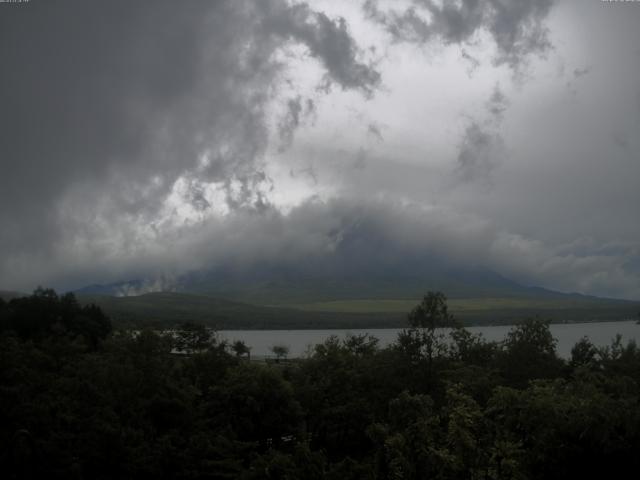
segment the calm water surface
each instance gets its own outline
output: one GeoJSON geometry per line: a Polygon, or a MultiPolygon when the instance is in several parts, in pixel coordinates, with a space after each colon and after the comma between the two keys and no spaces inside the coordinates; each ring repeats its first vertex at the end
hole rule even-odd
{"type": "MultiPolygon", "coordinates": [[[[221,338],[231,341],[242,340],[252,348],[251,352],[253,357],[272,356],[270,349],[273,345],[279,344],[288,346],[290,350],[289,357],[302,357],[313,345],[324,342],[331,334],[343,338],[349,333],[358,335],[368,333],[378,338],[382,347],[386,346],[396,340],[398,332],[403,329],[393,328],[389,329],[360,329],[348,330],[344,329],[312,330],[231,330],[219,332],[221,338]]],[[[571,349],[577,341],[586,336],[597,346],[609,345],[617,334],[622,335],[624,345],[630,340],[640,340],[640,326],[633,321],[619,322],[561,324],[554,324],[550,326],[551,332],[557,340],[557,350],[559,355],[563,357],[569,357],[571,349]]],[[[489,341],[502,341],[512,326],[483,326],[467,328],[473,333],[480,333],[489,341]]]]}

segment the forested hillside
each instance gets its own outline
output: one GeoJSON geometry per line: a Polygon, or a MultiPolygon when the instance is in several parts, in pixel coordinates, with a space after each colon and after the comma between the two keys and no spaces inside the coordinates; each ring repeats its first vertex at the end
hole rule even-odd
{"type": "Polygon", "coordinates": [[[576,344],[568,361],[558,358],[547,322],[531,319],[514,327],[503,343],[489,343],[455,324],[442,294],[429,293],[407,316],[407,327],[389,348],[380,349],[375,338],[367,335],[339,340],[335,337],[315,347],[307,359],[264,363],[250,360],[245,349],[218,342],[213,332],[202,326],[190,324],[167,336],[147,329],[139,332],[114,331],[98,307],[79,306],[72,295],[58,296],[51,290],[40,290],[30,297],[0,303],[0,467],[4,478],[91,479],[151,478],[336,479],[531,479],[614,478],[640,468],[640,351],[634,343],[623,344],[619,339],[607,348],[596,348],[586,339],[576,344]],[[450,339],[444,337],[441,326],[453,327],[450,339]]]}

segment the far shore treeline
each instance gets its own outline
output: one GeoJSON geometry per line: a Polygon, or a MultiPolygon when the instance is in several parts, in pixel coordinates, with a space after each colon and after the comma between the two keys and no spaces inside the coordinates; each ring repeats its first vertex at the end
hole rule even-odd
{"type": "Polygon", "coordinates": [[[568,360],[559,359],[547,320],[528,319],[513,327],[503,342],[489,342],[458,324],[449,311],[445,295],[431,291],[407,314],[406,327],[391,345],[382,349],[373,335],[333,337],[314,347],[304,359],[287,360],[282,354],[273,362],[253,361],[246,345],[221,343],[211,329],[196,323],[183,324],[167,335],[151,329],[117,330],[99,306],[79,303],[73,294],[58,295],[51,289],[38,289],[30,296],[0,301],[0,474],[2,478],[99,479],[519,479],[613,478],[639,470],[640,458],[640,350],[633,341],[625,344],[618,337],[609,347],[595,347],[586,337],[575,345],[568,360]]]}

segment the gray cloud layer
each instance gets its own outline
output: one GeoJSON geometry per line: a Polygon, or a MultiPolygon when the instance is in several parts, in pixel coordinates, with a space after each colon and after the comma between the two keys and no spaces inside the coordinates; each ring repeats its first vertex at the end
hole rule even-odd
{"type": "MultiPolygon", "coordinates": [[[[346,137],[361,129],[366,139],[351,152],[327,142],[320,144],[316,158],[299,155],[313,187],[331,186],[335,199],[321,200],[314,196],[283,212],[272,203],[270,194],[279,188],[268,173],[269,148],[283,155],[295,144],[297,132],[320,111],[323,96],[350,90],[367,102],[376,102],[384,86],[384,72],[366,60],[366,46],[357,42],[348,20],[315,9],[314,3],[291,3],[285,0],[52,2],[36,1],[0,9],[0,288],[28,289],[41,282],[64,288],[147,276],[167,286],[174,276],[202,267],[270,262],[283,265],[316,258],[327,264],[338,261],[354,266],[378,261],[392,264],[423,256],[488,267],[522,282],[571,291],[640,298],[640,226],[633,214],[640,199],[637,187],[640,115],[638,88],[631,102],[612,90],[583,112],[605,116],[609,104],[617,101],[611,130],[596,136],[588,114],[567,116],[585,100],[576,91],[573,104],[538,107],[539,91],[526,91],[521,97],[534,99],[523,107],[512,90],[498,83],[476,111],[453,129],[461,135],[448,164],[441,168],[399,151],[390,154],[383,149],[393,134],[393,116],[408,106],[394,106],[380,118],[363,118],[346,137]],[[287,82],[288,54],[318,69],[313,98],[294,89],[280,95],[287,82]],[[184,221],[181,203],[172,201],[177,192],[199,221],[184,221]],[[518,111],[527,110],[528,123],[518,127],[518,111]],[[211,197],[209,185],[218,185],[221,195],[211,197]],[[208,215],[222,209],[225,215],[208,215]]],[[[365,5],[367,27],[400,43],[459,46],[475,77],[488,58],[509,71],[520,71],[532,60],[553,51],[547,21],[553,6],[551,0],[465,0],[456,3],[413,0],[402,10],[396,3],[368,0],[365,5]],[[485,57],[470,53],[483,34],[493,48],[485,57]]],[[[596,81],[602,70],[581,58],[566,68],[575,90],[596,81]]],[[[630,78],[639,71],[637,61],[611,65],[630,78]]],[[[431,145],[421,145],[419,156],[430,156],[431,145]]],[[[566,89],[566,78],[557,80],[566,89]]]]}
{"type": "MultiPolygon", "coordinates": [[[[233,215],[185,227],[178,234],[160,237],[154,247],[134,256],[120,256],[108,262],[80,258],[79,270],[73,252],[60,256],[60,263],[68,262],[76,269],[69,269],[68,282],[80,282],[93,275],[107,282],[133,278],[148,278],[146,288],[171,288],[175,279],[188,272],[202,268],[248,270],[258,266],[280,270],[294,269],[300,273],[308,269],[317,274],[349,275],[358,272],[376,273],[416,268],[490,268],[524,284],[540,285],[565,291],[594,291],[604,295],[638,298],[638,245],[625,243],[602,245],[586,238],[552,247],[535,240],[503,230],[495,223],[478,216],[458,212],[445,207],[426,207],[386,198],[366,201],[344,197],[326,202],[311,199],[285,214],[272,207],[260,212],[253,210],[238,210],[233,215]],[[123,272],[136,275],[123,278],[123,272]]],[[[58,273],[66,271],[63,264],[54,266],[58,273]]]]}
{"type": "Polygon", "coordinates": [[[506,155],[504,141],[496,131],[502,122],[504,113],[508,105],[508,100],[497,83],[492,94],[486,105],[487,118],[483,120],[471,119],[464,131],[458,154],[455,174],[462,182],[469,182],[478,180],[488,182],[494,169],[503,161],[506,155]]]}
{"type": "Polygon", "coordinates": [[[466,44],[472,42],[479,33],[487,32],[494,41],[497,50],[494,60],[497,64],[507,64],[514,68],[519,67],[529,54],[542,54],[551,47],[545,22],[554,0],[513,0],[506,2],[498,0],[463,0],[459,2],[435,2],[431,0],[413,0],[408,8],[399,11],[393,8],[389,10],[381,9],[379,0],[366,0],[365,9],[371,18],[383,24],[394,38],[400,41],[423,43],[440,40],[446,44],[466,44]]]}
{"type": "MultiPolygon", "coordinates": [[[[268,141],[265,110],[276,88],[281,65],[273,53],[292,42],[301,44],[325,67],[326,80],[371,96],[381,77],[371,66],[358,62],[358,50],[343,19],[334,20],[304,4],[292,6],[282,0],[259,1],[210,1],[98,2],[94,1],[32,2],[19,8],[3,8],[0,17],[0,56],[4,70],[0,82],[0,117],[2,173],[0,177],[0,219],[3,225],[0,248],[5,254],[0,260],[3,283],[11,283],[10,271],[33,257],[50,255],[56,244],[69,241],[68,229],[92,229],[91,225],[74,225],[74,218],[92,218],[91,208],[109,207],[98,212],[119,218],[128,215],[150,222],[178,176],[191,174],[191,197],[196,207],[207,208],[199,189],[202,181],[242,184],[233,192],[228,188],[228,207],[258,206],[266,201],[255,189],[266,180],[259,161],[268,141]],[[74,202],[60,203],[71,195],[74,202]],[[64,217],[73,225],[60,224],[64,217]]],[[[300,120],[291,116],[286,127],[290,134],[300,120]]]]}

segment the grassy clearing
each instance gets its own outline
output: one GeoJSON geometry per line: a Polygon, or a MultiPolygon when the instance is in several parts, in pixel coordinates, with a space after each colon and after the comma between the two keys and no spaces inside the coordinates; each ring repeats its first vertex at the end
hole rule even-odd
{"type": "MultiPolygon", "coordinates": [[[[81,303],[98,303],[119,326],[171,326],[187,321],[193,321],[225,329],[377,328],[406,326],[407,313],[418,303],[420,299],[360,299],[284,304],[272,307],[236,302],[198,295],[175,293],[154,293],[135,297],[125,297],[79,296],[81,303]]],[[[552,298],[553,299],[488,297],[476,298],[450,299],[448,303],[451,311],[457,319],[467,325],[498,324],[511,324],[528,317],[541,316],[556,322],[606,321],[635,318],[640,308],[640,303],[614,301],[584,297],[552,298]]]]}
{"type": "MultiPolygon", "coordinates": [[[[611,307],[618,302],[595,301],[591,299],[537,299],[515,298],[469,298],[467,299],[449,299],[448,303],[450,310],[455,313],[503,310],[560,310],[604,306],[611,307]]],[[[307,311],[343,313],[407,313],[418,303],[420,299],[391,299],[387,300],[369,299],[358,299],[354,300],[344,300],[291,304],[286,307],[307,311]]]]}

